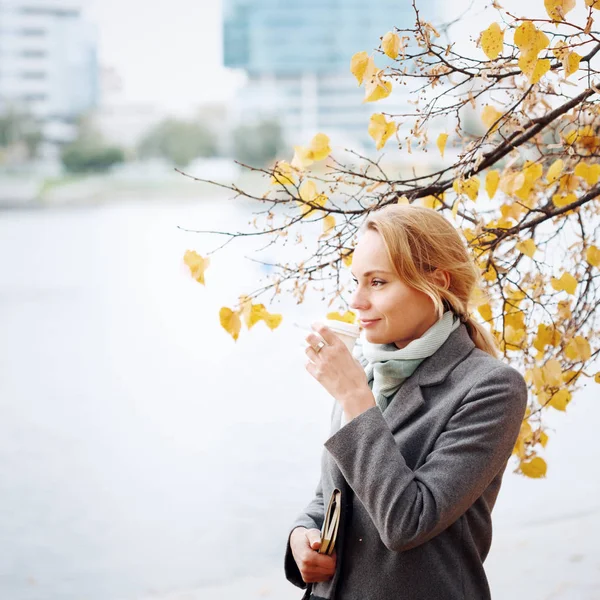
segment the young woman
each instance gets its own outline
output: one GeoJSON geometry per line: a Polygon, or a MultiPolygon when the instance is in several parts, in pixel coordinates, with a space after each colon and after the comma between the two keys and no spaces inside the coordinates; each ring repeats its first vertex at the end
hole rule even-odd
{"type": "Polygon", "coordinates": [[[353,356],[331,330],[317,323],[308,337],[306,370],[334,397],[330,436],[324,443],[320,480],[313,499],[294,522],[289,538],[284,561],[287,580],[306,591],[303,598],[313,600],[490,600],[490,592],[483,565],[490,548],[492,535],[491,513],[525,413],[528,392],[522,375],[498,359],[495,339],[469,315],[469,299],[478,279],[478,271],[454,227],[434,210],[406,205],[393,205],[371,213],[361,227],[351,269],[357,285],[350,304],[364,329],[353,356]],[[318,554],[320,531],[329,497],[336,487],[342,493],[342,516],[334,555],[318,554]]]}

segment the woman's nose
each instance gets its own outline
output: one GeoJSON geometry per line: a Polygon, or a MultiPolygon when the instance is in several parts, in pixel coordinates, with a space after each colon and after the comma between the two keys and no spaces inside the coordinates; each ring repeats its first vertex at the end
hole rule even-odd
{"type": "Polygon", "coordinates": [[[368,305],[368,301],[364,297],[359,294],[358,290],[352,293],[352,295],[350,299],[349,306],[354,309],[365,309],[368,305]]]}

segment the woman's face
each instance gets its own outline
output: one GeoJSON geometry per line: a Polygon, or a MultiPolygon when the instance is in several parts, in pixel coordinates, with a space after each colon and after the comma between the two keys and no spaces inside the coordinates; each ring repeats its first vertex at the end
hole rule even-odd
{"type": "MultiPolygon", "coordinates": [[[[426,294],[408,286],[396,275],[380,234],[372,230],[366,230],[360,238],[354,250],[351,270],[357,286],[351,298],[350,306],[357,314],[368,342],[380,344],[394,344],[399,348],[403,348],[413,340],[418,338],[430,328],[437,320],[434,304],[426,294]]],[[[435,275],[446,281],[447,274],[435,275]]]]}

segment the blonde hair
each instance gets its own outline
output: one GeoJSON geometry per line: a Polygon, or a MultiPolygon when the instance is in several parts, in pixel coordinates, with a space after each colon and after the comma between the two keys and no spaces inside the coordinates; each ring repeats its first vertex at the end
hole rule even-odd
{"type": "Polygon", "coordinates": [[[447,309],[457,315],[466,326],[470,337],[477,347],[493,356],[498,356],[498,345],[493,335],[470,315],[469,300],[475,288],[479,285],[480,273],[456,229],[439,213],[432,209],[411,205],[394,205],[384,207],[370,213],[360,227],[359,232],[374,230],[381,235],[392,263],[399,277],[408,285],[426,294],[433,302],[439,319],[447,309]],[[448,290],[429,277],[437,268],[449,274],[450,282],[448,290]]]}

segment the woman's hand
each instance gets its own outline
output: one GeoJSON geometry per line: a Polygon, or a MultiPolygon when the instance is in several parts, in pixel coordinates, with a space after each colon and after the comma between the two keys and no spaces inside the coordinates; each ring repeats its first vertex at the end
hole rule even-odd
{"type": "Polygon", "coordinates": [[[312,323],[312,329],[318,333],[309,333],[306,338],[307,344],[306,353],[309,359],[304,365],[307,370],[341,405],[349,419],[353,418],[376,404],[372,393],[369,387],[364,369],[359,362],[355,359],[342,341],[331,330],[321,323],[312,323]],[[327,343],[320,351],[316,351],[317,345],[322,339],[327,343]]]}
{"type": "Polygon", "coordinates": [[[317,529],[309,529],[302,527],[297,527],[293,531],[290,537],[290,545],[294,559],[298,567],[304,583],[310,583],[321,582],[330,580],[335,572],[336,564],[336,552],[335,549],[331,556],[324,554],[319,554],[321,532],[317,529]]]}

